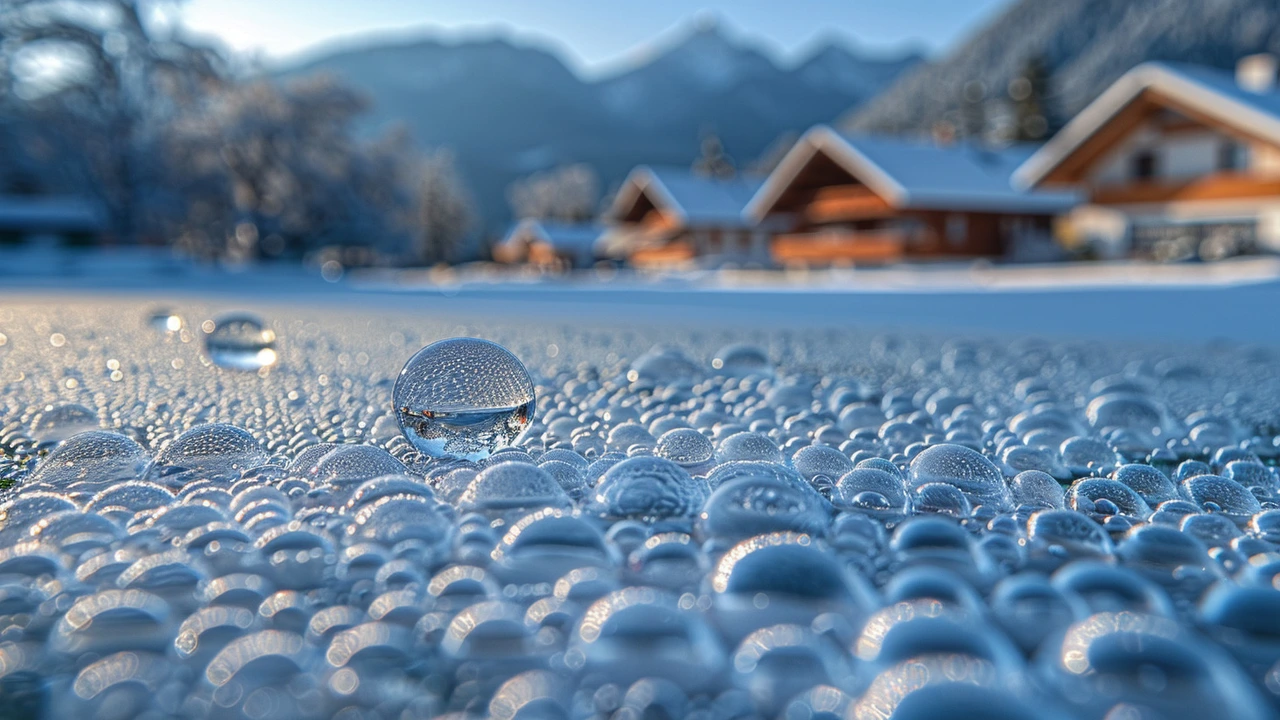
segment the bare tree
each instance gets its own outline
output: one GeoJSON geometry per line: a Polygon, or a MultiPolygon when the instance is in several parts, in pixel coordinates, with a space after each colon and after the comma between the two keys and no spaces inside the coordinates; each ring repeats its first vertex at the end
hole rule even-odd
{"type": "Polygon", "coordinates": [[[126,242],[136,241],[154,228],[153,220],[169,210],[161,178],[164,158],[157,151],[157,141],[177,108],[207,84],[220,82],[224,72],[219,55],[176,36],[163,36],[153,31],[147,19],[161,3],[142,0],[6,0],[0,4],[0,53],[7,97],[25,95],[35,141],[42,143],[48,156],[42,166],[86,178],[108,207],[116,234],[126,242]],[[59,57],[71,70],[56,79],[28,77],[22,69],[41,55],[59,57]]]}
{"type": "Polygon", "coordinates": [[[596,215],[600,196],[600,183],[596,172],[587,164],[575,164],[557,167],[551,170],[535,174],[513,183],[508,192],[509,201],[516,217],[523,219],[555,220],[565,222],[583,222],[591,219],[596,215]]]}
{"type": "Polygon", "coordinates": [[[417,187],[414,259],[421,264],[448,262],[455,258],[474,221],[473,205],[457,171],[452,152],[442,149],[429,154],[421,162],[417,187]]]}
{"type": "Polygon", "coordinates": [[[323,245],[376,246],[395,252],[409,237],[417,156],[406,133],[397,130],[370,144],[353,140],[352,123],[368,107],[363,97],[327,76],[312,76],[281,85],[264,80],[226,87],[191,108],[171,129],[169,151],[176,160],[172,182],[188,203],[179,235],[187,249],[198,255],[229,255],[242,258],[302,255],[323,245]]]}

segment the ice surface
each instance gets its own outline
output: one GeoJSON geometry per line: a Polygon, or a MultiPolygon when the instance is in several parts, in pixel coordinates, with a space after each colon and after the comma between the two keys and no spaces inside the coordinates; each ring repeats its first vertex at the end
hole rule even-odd
{"type": "MultiPolygon", "coordinates": [[[[1276,678],[1280,563],[1280,370],[1270,336],[1247,345],[1186,331],[1150,345],[1102,331],[1094,338],[985,336],[974,332],[861,328],[804,294],[753,298],[737,311],[711,293],[707,308],[681,309],[682,295],[563,290],[558,298],[506,304],[501,292],[410,302],[414,295],[347,293],[348,303],[256,303],[256,316],[275,341],[276,362],[245,373],[212,360],[201,328],[232,304],[204,299],[154,305],[116,297],[11,300],[0,306],[0,481],[0,710],[36,717],[680,717],[1121,717],[1273,717],[1280,709],[1276,678]],[[526,404],[525,429],[473,459],[430,456],[401,428],[400,407],[443,414],[526,404]],[[483,354],[448,355],[402,403],[396,380],[419,349],[454,337],[486,338],[483,354]],[[595,302],[572,322],[548,310],[577,297],[595,302]],[[771,320],[798,306],[812,312],[790,324],[771,320]]],[[[949,298],[903,300],[946,313],[949,298]]],[[[975,320],[1000,330],[1000,313],[975,320]]],[[[840,313],[854,299],[825,298],[840,313]]]]}

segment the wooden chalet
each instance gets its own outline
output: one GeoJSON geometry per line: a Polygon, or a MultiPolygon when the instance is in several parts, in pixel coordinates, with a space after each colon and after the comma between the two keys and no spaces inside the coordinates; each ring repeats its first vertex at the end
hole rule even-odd
{"type": "Polygon", "coordinates": [[[605,227],[596,223],[562,223],[540,220],[524,220],[515,225],[502,241],[495,245],[493,252],[495,260],[506,263],[526,263],[550,272],[559,272],[592,268],[600,257],[597,252],[597,246],[605,227]]]}
{"type": "Polygon", "coordinates": [[[726,178],[703,177],[687,170],[641,166],[632,171],[624,181],[606,215],[610,227],[602,241],[605,253],[634,267],[655,269],[732,264],[766,264],[768,260],[768,232],[743,216],[743,209],[759,187],[759,181],[740,177],[726,178]]]}
{"type": "Polygon", "coordinates": [[[1234,72],[1190,65],[1166,63],[1144,63],[1124,75],[1038,151],[1015,173],[1015,181],[1025,188],[1076,188],[1087,202],[1070,215],[1068,226],[1073,236],[1116,255],[1128,253],[1170,259],[1199,255],[1208,259],[1260,249],[1280,250],[1280,94],[1276,88],[1276,58],[1267,55],[1246,57],[1234,72]]]}
{"type": "Polygon", "coordinates": [[[806,133],[788,153],[748,205],[745,214],[754,221],[775,223],[782,228],[771,242],[772,259],[782,266],[819,266],[890,263],[905,260],[1001,257],[1017,242],[1050,242],[1052,218],[1075,204],[1075,194],[1027,192],[1013,188],[1010,174],[1030,155],[1033,149],[1018,146],[993,150],[961,144],[942,146],[929,142],[874,136],[845,135],[820,125],[806,133]]]}

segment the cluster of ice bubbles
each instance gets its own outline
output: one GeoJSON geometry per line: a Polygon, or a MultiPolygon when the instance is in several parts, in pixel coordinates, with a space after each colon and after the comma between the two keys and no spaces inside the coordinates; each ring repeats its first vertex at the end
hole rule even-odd
{"type": "MultiPolygon", "coordinates": [[[[1280,713],[1280,510],[1274,361],[1265,353],[1208,351],[1158,363],[1112,348],[802,335],[705,353],[662,346],[627,360],[626,349],[644,338],[567,332],[548,338],[510,333],[515,355],[492,343],[457,339],[430,345],[394,374],[411,349],[405,330],[338,333],[303,321],[284,327],[281,362],[265,374],[222,371],[177,320],[154,325],[165,337],[103,336],[67,320],[64,340],[88,349],[51,370],[39,320],[32,333],[10,332],[7,382],[0,473],[13,486],[0,508],[0,714],[6,717],[455,718],[1264,718],[1280,713]],[[567,361],[573,342],[589,351],[567,361]]],[[[261,339],[264,322],[235,329],[261,339]]]]}

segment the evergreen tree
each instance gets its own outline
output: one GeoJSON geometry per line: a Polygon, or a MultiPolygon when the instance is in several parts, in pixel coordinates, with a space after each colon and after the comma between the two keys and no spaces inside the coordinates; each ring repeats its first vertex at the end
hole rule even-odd
{"type": "Polygon", "coordinates": [[[701,143],[701,155],[694,163],[692,169],[696,174],[712,178],[729,178],[735,176],[737,172],[736,166],[733,160],[724,150],[722,142],[716,134],[708,133],[703,136],[701,143]]]}
{"type": "Polygon", "coordinates": [[[1048,65],[1044,57],[1037,54],[1028,59],[1019,75],[1009,83],[1008,95],[1013,104],[1014,112],[1014,139],[1018,141],[1040,141],[1045,139],[1057,129],[1050,107],[1051,83],[1048,65]]]}

